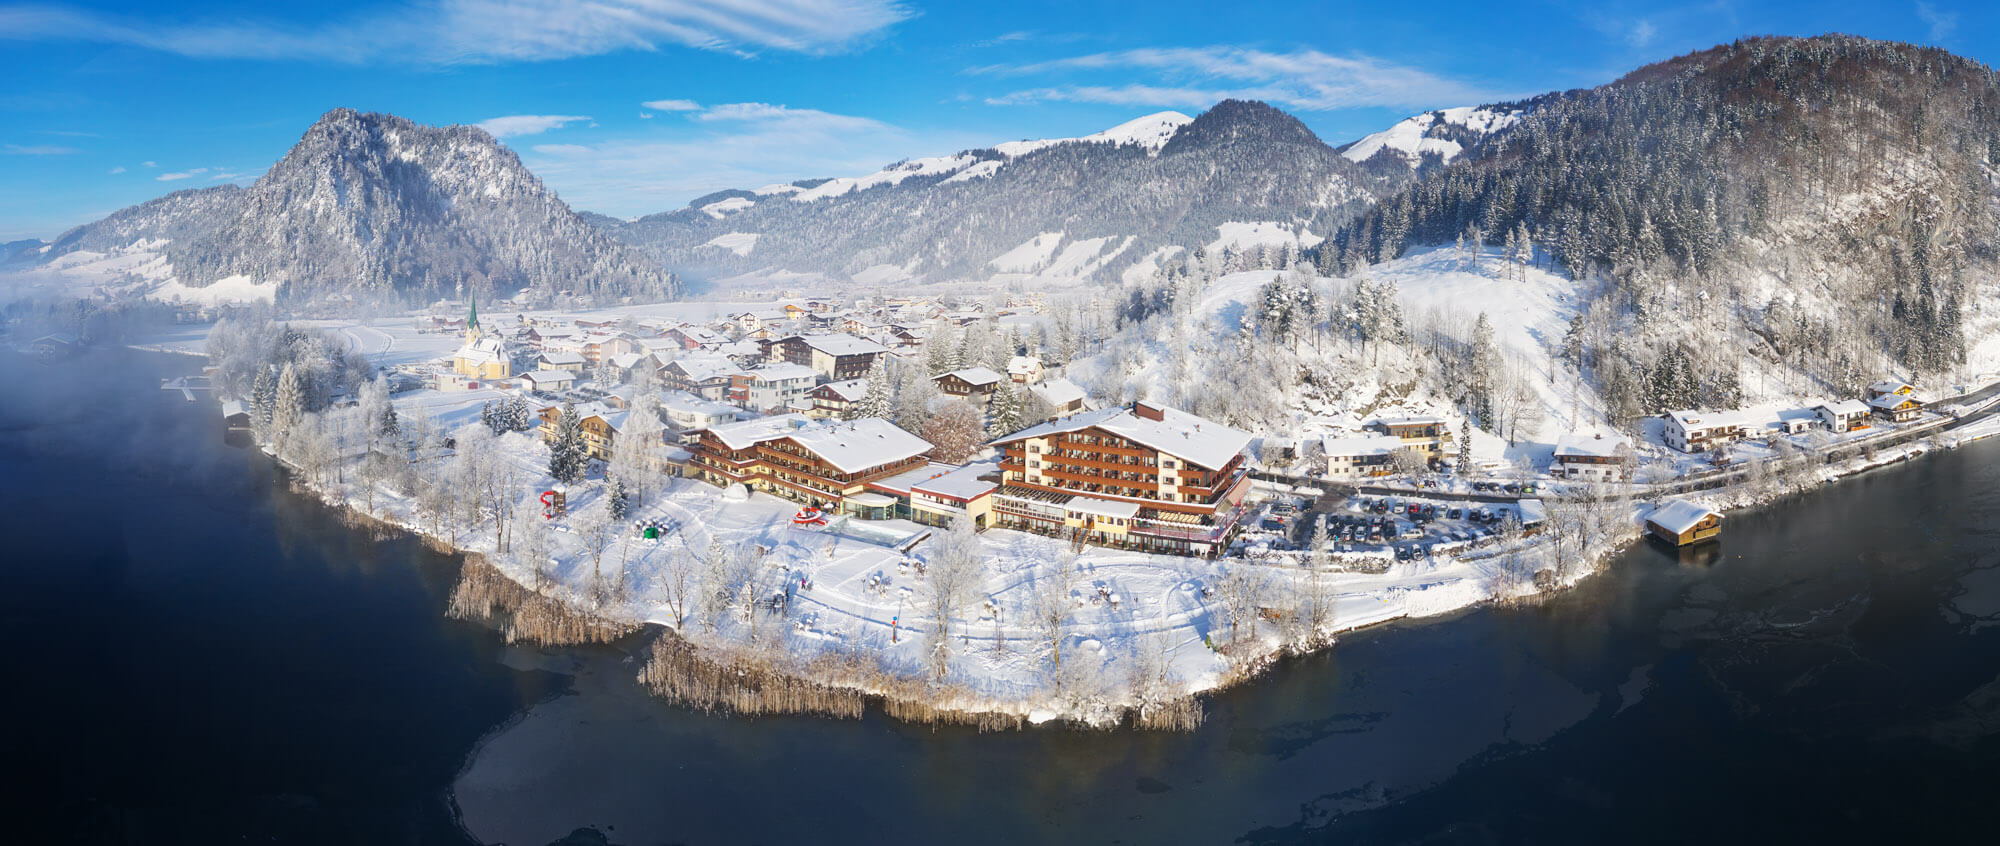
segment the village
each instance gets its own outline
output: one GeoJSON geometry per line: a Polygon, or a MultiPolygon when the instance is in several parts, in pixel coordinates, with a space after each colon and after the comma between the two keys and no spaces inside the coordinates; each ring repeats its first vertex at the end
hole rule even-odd
{"type": "MultiPolygon", "coordinates": [[[[358,352],[377,354],[381,397],[330,397],[326,414],[388,415],[435,434],[436,448],[412,452],[412,471],[440,489],[506,487],[461,512],[419,480],[390,485],[358,469],[370,460],[365,437],[349,437],[300,467],[342,503],[478,552],[513,581],[612,619],[660,624],[718,649],[775,641],[797,663],[822,655],[867,653],[889,673],[947,684],[954,709],[1114,721],[1121,709],[1227,685],[1276,656],[1376,622],[1543,594],[1583,578],[1609,550],[1643,535],[1675,551],[1720,539],[1725,502],[1704,489],[1811,465],[1809,458],[1899,441],[1992,406],[1991,390],[1939,405],[1904,381],[1879,381],[1862,397],[1787,408],[1673,412],[1646,420],[1637,435],[1592,430],[1558,437],[1540,461],[1500,460],[1470,450],[1466,421],[1392,408],[1351,430],[1312,434],[1249,432],[1148,400],[1100,404],[1074,381],[1037,295],[969,307],[921,297],[840,303],[804,298],[690,320],[629,314],[482,314],[478,303],[443,303],[399,329],[341,328],[358,352]]],[[[273,408],[252,398],[224,403],[230,426],[271,435],[273,408]]]]}

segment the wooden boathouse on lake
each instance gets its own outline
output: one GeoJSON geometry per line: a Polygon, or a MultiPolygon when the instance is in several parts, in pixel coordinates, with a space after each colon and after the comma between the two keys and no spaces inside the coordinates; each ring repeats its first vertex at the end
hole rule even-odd
{"type": "Polygon", "coordinates": [[[1647,530],[1655,537],[1678,548],[1716,538],[1720,532],[1721,513],[1686,500],[1671,500],[1654,511],[1646,520],[1647,530]]]}

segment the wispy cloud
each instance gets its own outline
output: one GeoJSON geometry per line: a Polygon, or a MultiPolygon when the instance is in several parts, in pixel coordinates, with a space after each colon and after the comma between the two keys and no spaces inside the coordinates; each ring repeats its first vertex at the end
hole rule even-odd
{"type": "Polygon", "coordinates": [[[497,138],[503,138],[538,134],[563,127],[571,123],[591,121],[590,116],[560,115],[515,115],[487,119],[475,124],[497,138]]]}
{"type": "Polygon", "coordinates": [[[1018,90],[986,99],[993,105],[1013,105],[1047,101],[1072,101],[1125,105],[1201,107],[1228,97],[1264,100],[1293,109],[1322,110],[1372,106],[1424,108],[1447,104],[1490,102],[1503,96],[1477,85],[1447,78],[1416,68],[1361,54],[1335,55],[1313,50],[1278,52],[1235,46],[1137,48],[1031,63],[968,68],[968,74],[1011,78],[1050,77],[1128,76],[1136,70],[1156,78],[1138,82],[1092,79],[1018,90]]]}
{"type": "Polygon", "coordinates": [[[158,164],[154,161],[149,160],[142,162],[142,166],[146,168],[156,168],[158,164]]]}
{"type": "Polygon", "coordinates": [[[120,165],[121,166],[115,166],[107,173],[110,175],[115,175],[124,173],[128,170],[124,166],[120,165]]]}
{"type": "Polygon", "coordinates": [[[541,144],[522,153],[526,163],[573,206],[623,217],[671,210],[702,194],[726,188],[752,188],[804,178],[867,174],[899,159],[975,147],[993,140],[950,133],[918,135],[900,127],[871,118],[765,103],[736,103],[711,106],[689,114],[691,121],[656,122],[637,135],[588,144],[541,144]]]}
{"type": "Polygon", "coordinates": [[[1919,1],[1916,6],[1917,17],[1929,27],[1929,37],[1932,42],[1939,42],[1951,36],[1956,29],[1959,15],[1955,12],[1941,12],[1929,3],[1919,1]]]}
{"type": "Polygon", "coordinates": [[[642,108],[655,111],[675,112],[699,111],[702,107],[697,101],[686,99],[661,99],[642,102],[642,108]]]}
{"type": "Polygon", "coordinates": [[[419,0],[310,26],[246,19],[188,24],[118,15],[64,5],[0,6],[0,40],[79,41],[124,44],[200,58],[292,59],[355,64],[383,61],[444,64],[538,61],[676,46],[741,52],[771,50],[819,53],[848,49],[913,14],[899,0],[597,0],[588,4],[553,0],[419,0]]]}
{"type": "Polygon", "coordinates": [[[189,170],[181,172],[171,172],[161,174],[154,179],[161,182],[184,180],[200,174],[207,173],[209,168],[193,168],[189,170]]]}
{"type": "Polygon", "coordinates": [[[79,152],[76,148],[52,145],[23,145],[7,144],[0,147],[0,151],[8,155],[50,156],[57,155],[67,155],[79,152]]]}

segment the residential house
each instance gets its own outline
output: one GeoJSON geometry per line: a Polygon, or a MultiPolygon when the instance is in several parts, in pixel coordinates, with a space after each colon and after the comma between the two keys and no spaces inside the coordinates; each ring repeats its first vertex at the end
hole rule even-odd
{"type": "Polygon", "coordinates": [[[1365,428],[1398,437],[1405,448],[1415,450],[1431,458],[1441,457],[1445,446],[1453,437],[1448,424],[1443,418],[1434,416],[1407,416],[1405,417],[1381,418],[1366,424],[1365,428]]]}
{"type": "Polygon", "coordinates": [[[726,400],[731,384],[731,375],[742,372],[742,368],[726,358],[710,356],[682,358],[669,363],[659,372],[666,387],[687,392],[711,400],[726,400]]]}
{"type": "Polygon", "coordinates": [[[1821,404],[1814,408],[1823,427],[1834,433],[1844,433],[1867,429],[1870,425],[1871,408],[1864,400],[1848,399],[1833,403],[1821,404]]]}
{"type": "Polygon", "coordinates": [[[586,362],[581,353],[570,351],[545,351],[537,357],[536,362],[538,370],[562,370],[574,373],[580,373],[584,370],[586,362]]]}
{"type": "MultiPolygon", "coordinates": [[[[618,431],[622,429],[630,412],[595,403],[576,405],[586,449],[590,457],[609,462],[618,431]]],[[[539,413],[540,423],[537,430],[546,443],[554,443],[564,405],[552,404],[542,408],[539,413]]]]}
{"type": "Polygon", "coordinates": [[[1745,436],[1747,427],[1743,416],[1736,412],[1705,412],[1689,410],[1668,411],[1663,417],[1666,423],[1664,437],[1668,446],[1686,453],[1700,453],[1731,443],[1745,436]]]}
{"type": "Polygon", "coordinates": [[[997,525],[1056,535],[1072,532],[1087,542],[1181,554],[1208,555],[1222,551],[1243,513],[1242,502],[1250,487],[1244,454],[1251,434],[1203,418],[1151,403],[1142,402],[1043,422],[992,442],[1001,452],[1002,487],[994,494],[993,515],[997,525]]]}
{"type": "Polygon", "coordinates": [[[810,407],[806,395],[814,385],[817,375],[810,367],[788,363],[769,364],[732,375],[729,400],[750,409],[764,412],[793,410],[795,404],[801,408],[810,407]]]}
{"type": "Polygon", "coordinates": [[[1017,384],[1031,384],[1041,381],[1043,374],[1043,367],[1040,359],[1032,356],[1017,355],[1012,357],[1008,364],[1008,377],[1017,384]]]}
{"type": "Polygon", "coordinates": [[[871,370],[878,356],[888,352],[888,348],[874,342],[843,334],[824,334],[820,335],[794,335],[775,341],[770,348],[770,358],[809,367],[827,380],[838,381],[866,377],[871,370]]]}
{"type": "Polygon", "coordinates": [[[1030,387],[1029,391],[1049,406],[1051,418],[1066,416],[1084,411],[1086,407],[1086,395],[1082,388],[1065,378],[1050,378],[1030,387]]]}
{"type": "Polygon", "coordinates": [[[1606,482],[1621,481],[1627,479],[1627,469],[1633,453],[1629,439],[1616,435],[1608,437],[1601,434],[1587,435],[1574,434],[1561,437],[1555,449],[1552,473],[1559,478],[1606,482]]]}
{"type": "Polygon", "coordinates": [[[1922,413],[1924,408],[1924,401],[1914,393],[1888,392],[1875,395],[1867,402],[1876,417],[1886,421],[1900,423],[1910,421],[1922,413]]]}
{"type": "Polygon", "coordinates": [[[1864,390],[1863,401],[1869,401],[1888,394],[1895,394],[1907,396],[1912,396],[1916,394],[1916,390],[1914,386],[1908,383],[1892,379],[1884,379],[1868,385],[1864,390]]]}
{"type": "Polygon", "coordinates": [[[932,378],[944,395],[966,399],[982,406],[989,402],[1001,383],[1006,377],[986,367],[977,366],[955,370],[932,378]]]}
{"type": "Polygon", "coordinates": [[[520,377],[524,389],[536,392],[561,392],[573,386],[576,374],[563,370],[539,370],[524,374],[520,377]]]}
{"type": "Polygon", "coordinates": [[[670,390],[659,393],[659,407],[670,423],[681,429],[703,429],[751,418],[754,414],[734,405],[716,400],[706,399],[684,391],[670,390]]]}
{"type": "Polygon", "coordinates": [[[853,379],[821,384],[809,391],[807,397],[812,403],[812,410],[805,413],[816,418],[842,418],[846,416],[849,408],[865,396],[868,389],[868,379],[853,379]]]}
{"type": "Polygon", "coordinates": [[[1405,449],[1401,436],[1386,434],[1375,434],[1355,437],[1328,436],[1321,439],[1321,448],[1325,455],[1327,476],[1336,480],[1350,480],[1391,475],[1394,471],[1395,454],[1405,449]]]}

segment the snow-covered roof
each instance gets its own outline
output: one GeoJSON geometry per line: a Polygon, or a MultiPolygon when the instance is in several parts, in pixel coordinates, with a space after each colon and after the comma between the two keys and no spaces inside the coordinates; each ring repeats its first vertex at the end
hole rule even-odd
{"type": "Polygon", "coordinates": [[[747,372],[758,381],[769,382],[808,380],[816,379],[817,373],[809,367],[788,363],[775,363],[761,366],[747,372]]]}
{"type": "Polygon", "coordinates": [[[1402,438],[1392,435],[1376,434],[1372,435],[1342,437],[1329,435],[1322,438],[1321,443],[1324,454],[1330,457],[1359,457],[1391,454],[1403,448],[1402,438]]]}
{"type": "Polygon", "coordinates": [[[1908,390],[1914,390],[1913,386],[1899,380],[1890,379],[1874,382],[1868,386],[1868,390],[1873,392],[1892,393],[1902,392],[1908,390]]]}
{"type": "Polygon", "coordinates": [[[1720,513],[1706,507],[1687,500],[1670,500],[1646,518],[1649,522],[1677,535],[1687,531],[1712,514],[1720,517],[1720,513]]]}
{"type": "Polygon", "coordinates": [[[625,353],[613,356],[610,360],[613,365],[621,369],[629,369],[637,365],[642,360],[649,357],[651,353],[625,353]]]}
{"type": "Polygon", "coordinates": [[[1688,410],[1667,411],[1666,415],[1686,430],[1700,430],[1722,428],[1742,427],[1749,424],[1747,416],[1737,411],[1707,412],[1688,410]]]}
{"type": "Polygon", "coordinates": [[[661,408],[670,412],[679,412],[685,415],[698,415],[728,418],[743,413],[742,408],[718,401],[705,399],[683,391],[662,391],[659,396],[659,403],[661,408]]]}
{"type": "Polygon", "coordinates": [[[1869,408],[1868,404],[1857,399],[1847,399],[1832,403],[1825,403],[1818,406],[1814,410],[1824,410],[1830,412],[1836,416],[1850,416],[1869,413],[1869,408]]]}
{"type": "Polygon", "coordinates": [[[826,383],[819,386],[817,390],[825,391],[842,400],[850,402],[857,401],[863,398],[867,391],[868,383],[866,379],[853,379],[826,383]]]}
{"type": "Polygon", "coordinates": [[[225,418],[248,413],[248,406],[241,400],[226,400],[221,403],[222,409],[222,413],[225,418]]]}
{"type": "Polygon", "coordinates": [[[1065,378],[1058,377],[1046,380],[1029,388],[1032,392],[1051,405],[1059,408],[1069,404],[1079,402],[1085,399],[1085,392],[1081,387],[1065,378]]]}
{"type": "Polygon", "coordinates": [[[1907,403],[1916,403],[1921,404],[1921,400],[1917,396],[1893,393],[1885,393],[1867,401],[1868,406],[1881,410],[1893,410],[1907,403]]]}
{"type": "Polygon", "coordinates": [[[1008,362],[1008,372],[1012,374],[1029,375],[1038,371],[1041,367],[1041,363],[1038,358],[1027,356],[1013,356],[1008,362]]]}
{"type": "Polygon", "coordinates": [[[1068,511],[1106,517],[1129,519],[1135,516],[1141,507],[1139,502],[1116,501],[1078,495],[1073,497],[1064,505],[1068,511]]]}
{"type": "Polygon", "coordinates": [[[1131,407],[1117,407],[1082,413],[1043,423],[996,440],[996,444],[1093,428],[1098,428],[1210,469],[1220,469],[1247,447],[1251,439],[1251,434],[1175,409],[1152,405],[1161,413],[1161,421],[1139,416],[1131,407]]]}
{"type": "Polygon", "coordinates": [[[1518,501],[1517,505],[1522,526],[1528,526],[1546,522],[1549,516],[1543,500],[1536,498],[1526,498],[1518,501]]]}
{"type": "Polygon", "coordinates": [[[538,370],[520,375],[522,379],[535,382],[573,381],[575,377],[571,372],[559,370],[538,370]]]}
{"type": "Polygon", "coordinates": [[[868,487],[891,491],[907,497],[913,487],[957,469],[955,465],[938,462],[931,462],[924,466],[870,482],[868,487]]]}
{"type": "Polygon", "coordinates": [[[1393,427],[1427,425],[1440,425],[1447,422],[1444,418],[1431,415],[1414,415],[1399,417],[1386,417],[1375,420],[1374,425],[1382,427],[1393,427]]]}
{"type": "Polygon", "coordinates": [[[742,368],[726,358],[718,357],[679,358],[668,364],[669,368],[677,369],[690,380],[700,382],[726,377],[735,373],[742,372],[742,368]]]}
{"type": "Polygon", "coordinates": [[[544,352],[539,357],[539,361],[551,364],[582,364],[585,360],[581,354],[574,352],[544,352]]]}
{"type": "Polygon", "coordinates": [[[1616,435],[1605,437],[1601,435],[1571,434],[1560,437],[1553,456],[1559,461],[1567,457],[1617,458],[1629,451],[1629,441],[1625,436],[1616,435]]]}
{"type": "Polygon", "coordinates": [[[460,347],[454,354],[454,359],[478,362],[503,362],[507,360],[503,340],[497,337],[485,337],[460,347]]]}
{"type": "Polygon", "coordinates": [[[934,378],[941,379],[948,377],[954,377],[974,386],[996,384],[1006,377],[988,368],[981,366],[975,366],[952,371],[934,378]]]}
{"type": "Polygon", "coordinates": [[[933,449],[932,444],[879,418],[868,418],[852,421],[818,421],[793,413],[713,427],[709,431],[732,449],[743,449],[766,440],[790,439],[842,472],[851,473],[921,455],[933,449]]]}
{"type": "Polygon", "coordinates": [[[995,482],[980,480],[980,476],[998,473],[997,462],[978,462],[952,469],[943,475],[915,484],[912,489],[947,498],[968,501],[990,493],[998,487],[995,482]]]}
{"type": "Polygon", "coordinates": [[[845,334],[822,334],[820,335],[803,335],[795,336],[813,348],[831,355],[848,355],[875,354],[887,352],[888,348],[872,341],[845,334]]]}

